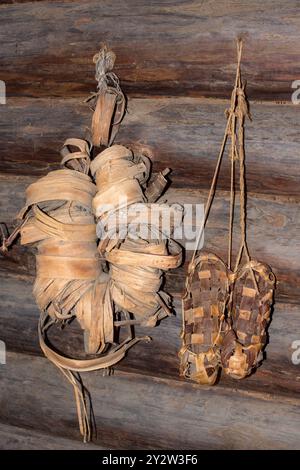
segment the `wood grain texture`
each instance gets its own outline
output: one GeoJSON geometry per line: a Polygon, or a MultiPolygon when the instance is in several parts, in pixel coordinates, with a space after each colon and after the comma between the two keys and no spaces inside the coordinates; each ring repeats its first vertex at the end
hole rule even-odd
{"type": "Polygon", "coordinates": [[[102,448],[93,444],[85,444],[77,440],[66,439],[62,436],[57,436],[45,433],[24,427],[12,426],[8,424],[0,423],[0,450],[97,450],[102,449],[102,448]]]}
{"type": "Polygon", "coordinates": [[[0,26],[1,54],[0,78],[6,81],[9,96],[73,96],[92,91],[95,87],[92,57],[99,48],[100,41],[107,41],[117,54],[116,70],[127,93],[142,96],[151,94],[162,95],[195,95],[225,97],[230,93],[235,70],[235,38],[240,35],[246,39],[243,61],[244,77],[248,80],[250,96],[260,99],[290,100],[291,84],[300,74],[297,45],[299,28],[298,1],[266,0],[263,4],[259,1],[233,0],[204,1],[200,0],[154,2],[131,0],[121,2],[92,0],[88,1],[74,1],[34,2],[25,4],[0,5],[0,26]]]}
{"type": "MultiPolygon", "coordinates": [[[[23,4],[31,2],[41,2],[46,0],[1,0],[1,5],[21,4],[23,4]]],[[[60,0],[63,1],[68,1],[66,0],[60,0]]]]}
{"type": "MultiPolygon", "coordinates": [[[[251,194],[248,198],[248,242],[253,257],[270,265],[276,274],[278,283],[276,293],[277,300],[289,303],[300,303],[300,293],[298,287],[300,283],[300,206],[296,199],[285,197],[266,196],[251,194]]],[[[226,258],[227,246],[229,203],[229,195],[225,192],[219,192],[216,197],[205,233],[205,249],[210,250],[222,257],[226,258]]],[[[12,220],[25,202],[25,188],[36,178],[27,176],[0,175],[0,221],[7,223],[11,227],[12,220]]],[[[4,257],[0,257],[0,272],[33,277],[35,273],[34,269],[35,263],[33,255],[33,250],[29,247],[21,247],[17,245],[4,257]]],[[[163,198],[171,204],[175,203],[191,205],[205,203],[207,196],[207,191],[199,191],[171,187],[163,198]]],[[[167,274],[167,289],[175,296],[179,297],[183,293],[186,265],[167,274]]],[[[238,210],[235,221],[236,234],[233,247],[236,253],[238,242],[238,210]]],[[[191,250],[186,253],[186,264],[191,256],[191,250]]],[[[186,242],[186,238],[181,241],[186,242]]]]}
{"type": "MultiPolygon", "coordinates": [[[[184,266],[167,275],[166,290],[173,294],[177,315],[165,320],[155,329],[137,329],[137,334],[150,334],[154,340],[149,344],[139,343],[115,368],[112,376],[104,377],[99,373],[84,374],[85,383],[92,394],[98,434],[93,444],[81,444],[72,389],[55,367],[42,357],[37,338],[38,310],[31,291],[35,272],[34,249],[17,245],[5,256],[0,256],[0,338],[7,346],[7,365],[0,365],[0,449],[300,449],[300,368],[292,363],[293,342],[300,339],[300,242],[299,109],[291,104],[291,83],[300,76],[298,43],[300,22],[298,1],[194,0],[156,1],[70,0],[50,1],[4,0],[0,6],[0,79],[6,81],[8,104],[0,107],[0,220],[12,227],[12,218],[24,204],[24,190],[36,178],[58,167],[60,146],[67,137],[87,137],[92,112],[82,102],[95,87],[92,57],[104,40],[117,52],[116,72],[120,77],[123,89],[129,95],[128,112],[116,141],[126,144],[144,144],[151,150],[156,171],[171,166],[173,186],[166,197],[170,203],[205,203],[225,123],[224,111],[228,106],[235,73],[235,37],[245,37],[242,69],[252,103],[253,123],[247,123],[246,142],[248,205],[248,242],[254,257],[271,265],[277,277],[278,284],[265,361],[255,374],[239,382],[222,375],[216,388],[201,387],[178,378],[178,357],[181,324],[180,297],[183,291],[189,251],[184,266]]],[[[205,234],[206,248],[225,258],[226,248],[229,176],[228,159],[225,154],[218,193],[205,234]]],[[[74,322],[63,331],[54,326],[49,336],[57,349],[71,355],[83,350],[82,330],[74,322]]]]}
{"type": "MultiPolygon", "coordinates": [[[[116,141],[125,144],[143,143],[152,151],[155,168],[160,170],[169,166],[172,170],[172,186],[181,187],[202,189],[210,186],[211,181],[225,126],[224,110],[229,107],[229,100],[218,100],[179,98],[166,98],[150,99],[129,99],[128,111],[116,141]]],[[[81,99],[9,99],[7,105],[1,107],[0,120],[0,171],[31,175],[42,175],[51,169],[57,168],[60,159],[59,150],[67,137],[87,137],[91,116],[91,112],[81,99]]],[[[300,139],[298,131],[299,109],[293,105],[261,104],[254,102],[251,107],[253,122],[246,122],[246,154],[248,191],[253,192],[300,197],[300,179],[298,158],[300,151],[300,139]]],[[[219,180],[219,187],[224,190],[230,188],[229,173],[229,159],[225,153],[219,180]]]]}
{"type": "MultiPolygon", "coordinates": [[[[280,397],[292,400],[300,391],[300,375],[299,366],[293,364],[291,359],[294,351],[293,342],[299,339],[300,323],[300,306],[276,303],[269,332],[269,343],[266,349],[266,359],[263,364],[253,376],[238,382],[222,374],[218,387],[226,389],[237,390],[246,395],[257,396],[267,400],[276,400],[280,397]]],[[[1,276],[0,305],[0,324],[1,338],[6,344],[8,351],[38,355],[42,355],[38,342],[37,331],[37,325],[39,313],[32,294],[32,282],[27,279],[5,278],[1,276]]],[[[150,344],[141,342],[131,350],[126,358],[114,368],[115,373],[120,371],[154,377],[168,378],[178,381],[178,361],[177,354],[180,346],[181,310],[180,300],[175,300],[176,315],[161,322],[159,326],[153,329],[137,328],[136,333],[142,335],[150,335],[153,340],[150,344]]],[[[49,333],[49,337],[57,349],[71,356],[83,357],[84,348],[82,329],[74,322],[62,331],[59,327],[53,327],[49,333]]]]}
{"type": "MultiPolygon", "coordinates": [[[[257,397],[245,396],[215,387],[208,388],[170,380],[124,373],[104,378],[98,373],[84,374],[85,383],[93,397],[93,407],[98,427],[97,443],[103,447],[123,449],[228,449],[297,449],[299,445],[299,433],[300,411],[298,398],[292,403],[281,401],[266,401],[257,397]]],[[[2,387],[0,393],[1,402],[0,417],[1,422],[20,427],[30,425],[35,431],[53,434],[69,439],[78,439],[77,418],[71,389],[56,369],[46,359],[22,354],[8,353],[7,366],[0,369],[2,387]]]]}

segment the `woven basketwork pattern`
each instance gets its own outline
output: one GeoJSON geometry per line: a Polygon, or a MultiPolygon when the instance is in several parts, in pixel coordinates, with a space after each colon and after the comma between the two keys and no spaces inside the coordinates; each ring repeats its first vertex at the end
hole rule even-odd
{"type": "Polygon", "coordinates": [[[270,268],[266,265],[253,260],[240,268],[237,273],[232,288],[232,298],[229,311],[228,321],[230,328],[223,341],[221,358],[223,367],[225,372],[235,378],[243,378],[251,373],[260,363],[263,358],[262,352],[266,344],[267,338],[266,329],[270,320],[274,289],[275,285],[275,278],[270,268]],[[254,285],[251,269],[253,274],[254,273],[257,285],[254,285]]]}
{"type": "Polygon", "coordinates": [[[227,269],[222,260],[213,254],[203,254],[195,258],[193,263],[190,267],[186,289],[186,293],[183,299],[183,316],[184,320],[182,336],[183,345],[179,353],[180,361],[180,374],[202,384],[214,384],[217,378],[219,367],[219,347],[221,343],[223,334],[225,308],[227,303],[229,290],[227,269]]]}
{"type": "Polygon", "coordinates": [[[275,277],[270,268],[266,265],[253,260],[242,267],[235,274],[230,271],[219,257],[212,254],[203,254],[197,256],[189,268],[185,295],[183,299],[183,321],[182,346],[179,353],[180,361],[180,375],[193,380],[199,383],[212,385],[216,382],[220,367],[233,378],[240,379],[249,375],[260,365],[267,339],[267,327],[270,321],[275,283],[275,277]],[[252,281],[254,273],[256,284],[252,281]]]}
{"type": "Polygon", "coordinates": [[[243,378],[251,373],[260,363],[263,349],[266,343],[266,328],[270,319],[275,277],[268,266],[251,259],[247,242],[245,153],[244,144],[245,140],[244,129],[246,116],[251,119],[240,68],[243,42],[238,38],[237,45],[237,66],[235,82],[231,97],[230,108],[226,110],[227,122],[205,208],[203,223],[196,239],[195,247],[189,268],[192,273],[187,275],[187,290],[183,300],[183,344],[179,354],[181,359],[180,373],[200,383],[215,383],[219,366],[233,378],[243,378]],[[195,260],[201,260],[201,255],[196,256],[210,212],[216,191],[221,164],[226,145],[230,139],[230,182],[229,221],[227,262],[226,266],[218,257],[211,257],[209,265],[200,264],[196,269],[195,260]],[[239,168],[239,211],[240,241],[233,270],[232,268],[233,234],[235,216],[236,170],[237,164],[239,168]],[[217,326],[225,317],[224,328],[220,327],[220,333],[217,337],[217,326]],[[241,268],[243,256],[247,263],[241,268]],[[210,318],[214,310],[217,317],[210,318]]]}

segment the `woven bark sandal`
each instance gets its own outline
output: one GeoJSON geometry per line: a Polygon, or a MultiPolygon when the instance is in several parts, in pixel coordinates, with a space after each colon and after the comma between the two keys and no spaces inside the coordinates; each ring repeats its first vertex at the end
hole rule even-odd
{"type": "Polygon", "coordinates": [[[219,353],[219,348],[223,337],[224,319],[225,310],[229,295],[229,284],[227,268],[221,259],[215,255],[203,253],[196,257],[189,268],[189,274],[187,278],[186,292],[183,298],[183,317],[182,346],[179,352],[180,364],[180,375],[193,380],[201,384],[213,385],[216,381],[218,376],[220,358],[219,353]]]}
{"type": "MultiPolygon", "coordinates": [[[[262,351],[266,341],[266,327],[269,321],[275,283],[275,278],[270,268],[251,259],[247,244],[246,229],[246,188],[244,134],[244,126],[246,117],[250,118],[249,108],[245,92],[245,83],[242,83],[240,67],[242,52],[242,40],[237,40],[237,54],[238,58],[235,83],[231,98],[230,108],[226,112],[227,122],[204,212],[204,221],[197,237],[192,260],[198,259],[197,252],[214,198],[222,160],[227,142],[231,139],[230,152],[231,175],[227,272],[227,300],[222,311],[223,316],[226,308],[227,318],[217,342],[214,338],[217,330],[216,325],[202,323],[198,326],[195,320],[198,307],[202,316],[209,315],[209,311],[216,303],[215,294],[219,281],[222,295],[224,287],[218,278],[213,284],[213,288],[208,284],[204,285],[208,292],[204,298],[207,303],[206,310],[202,308],[202,291],[196,284],[194,289],[188,284],[187,293],[183,300],[183,346],[180,353],[181,359],[181,375],[197,379],[201,383],[212,383],[216,380],[218,365],[216,355],[220,352],[221,363],[226,373],[236,378],[242,378],[250,374],[257,366],[262,358],[262,351]],[[234,266],[234,273],[231,272],[232,260],[233,233],[235,214],[235,191],[236,167],[237,163],[239,167],[240,231],[240,242],[234,266]],[[244,255],[247,262],[243,268],[239,268],[244,255]],[[221,351],[215,351],[214,346],[221,345],[221,351]],[[205,355],[208,350],[210,354],[210,363],[205,355]],[[200,359],[196,362],[196,353],[201,354],[200,359]],[[207,369],[210,365],[210,377],[207,377],[207,369]],[[193,349],[195,342],[198,350],[193,349]],[[207,340],[204,333],[208,335],[207,340]]],[[[210,269],[206,270],[210,280],[210,269]]]]}
{"type": "Polygon", "coordinates": [[[252,373],[260,364],[263,358],[263,349],[267,342],[266,329],[270,320],[275,282],[275,277],[270,268],[266,265],[253,260],[239,269],[237,273],[233,288],[229,319],[230,329],[225,336],[223,342],[221,355],[222,365],[225,372],[232,377],[237,379],[241,379],[252,373]],[[255,276],[258,290],[254,284],[251,272],[251,268],[255,276]]]}

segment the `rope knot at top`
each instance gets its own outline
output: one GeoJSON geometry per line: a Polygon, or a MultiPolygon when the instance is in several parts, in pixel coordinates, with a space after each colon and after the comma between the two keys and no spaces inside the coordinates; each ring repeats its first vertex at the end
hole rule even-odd
{"type": "Polygon", "coordinates": [[[105,43],[98,53],[94,55],[93,60],[95,64],[95,68],[96,70],[95,74],[95,78],[98,83],[97,87],[100,93],[106,90],[109,82],[110,80],[114,86],[119,90],[119,81],[117,76],[112,72],[115,62],[116,58],[116,54],[111,50],[110,51],[105,43]]]}

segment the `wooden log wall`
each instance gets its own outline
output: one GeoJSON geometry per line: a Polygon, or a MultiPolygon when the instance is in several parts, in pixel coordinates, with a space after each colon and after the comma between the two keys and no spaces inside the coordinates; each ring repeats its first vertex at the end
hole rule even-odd
{"type": "MultiPolygon", "coordinates": [[[[292,82],[300,77],[299,35],[300,21],[299,1],[268,0],[164,1],[54,1],[3,1],[0,6],[0,80],[6,81],[7,105],[0,105],[0,220],[12,227],[14,217],[24,202],[24,189],[36,178],[59,166],[59,149],[66,138],[88,136],[91,114],[84,100],[95,87],[92,57],[104,40],[117,52],[116,72],[128,97],[128,112],[116,140],[125,144],[144,143],[153,152],[154,169],[172,168],[172,185],[166,196],[169,202],[202,203],[206,200],[225,124],[224,111],[228,106],[235,72],[235,37],[242,36],[245,40],[242,70],[247,86],[253,121],[246,124],[246,138],[249,244],[254,256],[272,266],[277,277],[278,285],[265,362],[255,375],[238,382],[222,376],[218,385],[210,389],[178,379],[178,356],[180,324],[180,300],[189,253],[183,266],[167,276],[167,287],[174,297],[177,313],[151,332],[152,344],[139,344],[115,369],[113,377],[107,378],[95,373],[85,374],[84,378],[94,397],[94,409],[98,426],[98,440],[84,448],[211,449],[279,448],[297,449],[300,441],[300,366],[292,363],[293,342],[300,339],[300,241],[299,108],[291,102],[292,82]]],[[[0,258],[0,340],[5,341],[8,350],[6,366],[0,365],[0,448],[26,448],[79,449],[84,447],[79,438],[72,391],[40,351],[36,334],[38,311],[31,292],[35,269],[33,250],[16,245],[7,255],[0,258]]],[[[229,164],[225,154],[218,192],[205,235],[207,247],[225,257],[229,186],[229,164]]],[[[71,353],[82,347],[82,334],[73,323],[62,342],[60,330],[52,333],[54,343],[71,353]]]]}

